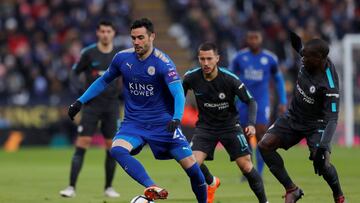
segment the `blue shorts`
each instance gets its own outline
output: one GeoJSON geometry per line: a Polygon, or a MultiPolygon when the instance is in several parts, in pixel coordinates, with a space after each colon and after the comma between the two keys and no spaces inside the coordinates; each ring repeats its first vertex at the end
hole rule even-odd
{"type": "Polygon", "coordinates": [[[171,133],[166,130],[166,123],[161,125],[143,124],[132,122],[122,122],[119,130],[113,140],[122,139],[130,143],[133,147],[133,149],[130,153],[134,155],[138,154],[141,150],[144,145],[148,144],[152,151],[155,158],[160,160],[173,159],[179,161],[184,158],[192,155],[192,151],[186,138],[183,134],[180,128],[177,128],[174,133],[171,133]]]}
{"type": "MultiPolygon", "coordinates": [[[[267,125],[269,121],[270,113],[270,109],[269,105],[258,104],[257,109],[256,125],[257,124],[262,124],[267,125]]],[[[245,128],[248,123],[248,108],[246,104],[242,103],[238,103],[237,105],[237,109],[239,113],[240,121],[241,126],[245,128]]]]}

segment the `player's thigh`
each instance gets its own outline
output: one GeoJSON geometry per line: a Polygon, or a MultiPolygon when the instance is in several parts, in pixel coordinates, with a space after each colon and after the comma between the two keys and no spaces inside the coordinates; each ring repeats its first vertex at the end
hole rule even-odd
{"type": "Polygon", "coordinates": [[[240,157],[245,156],[251,154],[251,150],[250,149],[247,141],[244,134],[240,131],[235,130],[231,132],[221,133],[219,136],[220,141],[228,153],[230,157],[230,160],[233,161],[240,157]]]}
{"type": "Polygon", "coordinates": [[[148,130],[143,136],[152,151],[155,158],[159,160],[163,160],[174,159],[179,162],[181,160],[190,156],[193,156],[191,148],[186,138],[182,133],[181,129],[177,128],[174,133],[169,133],[166,129],[166,125],[158,126],[154,128],[148,130]]]}
{"type": "Polygon", "coordinates": [[[200,151],[206,154],[206,160],[213,160],[214,158],[214,151],[219,140],[218,141],[217,135],[214,135],[213,132],[204,129],[198,128],[196,128],[194,132],[194,134],[190,144],[193,151],[200,151]]]}
{"type": "Polygon", "coordinates": [[[113,143],[112,147],[121,146],[128,149],[132,155],[135,155],[139,153],[144,145],[146,144],[146,142],[142,137],[142,131],[136,128],[137,127],[131,124],[123,123],[122,123],[121,127],[113,139],[113,143]]]}
{"type": "Polygon", "coordinates": [[[108,111],[103,113],[101,117],[101,126],[100,128],[103,135],[105,139],[112,139],[115,135],[118,128],[119,117],[119,113],[118,109],[114,108],[114,111],[108,111]]]}
{"type": "Polygon", "coordinates": [[[85,149],[89,148],[91,144],[92,138],[91,136],[78,136],[75,143],[75,146],[81,148],[85,149]]]}
{"type": "Polygon", "coordinates": [[[93,135],[96,131],[98,122],[100,117],[99,113],[94,111],[95,112],[84,110],[86,111],[83,111],[81,119],[77,129],[79,137],[80,136],[93,136],[93,135]]]}
{"type": "Polygon", "coordinates": [[[300,142],[303,137],[303,136],[300,132],[293,128],[292,127],[293,125],[289,118],[285,116],[282,116],[276,120],[274,124],[270,126],[266,133],[259,143],[259,147],[264,150],[275,150],[278,148],[282,148],[286,150],[290,148],[296,144],[300,142]]]}

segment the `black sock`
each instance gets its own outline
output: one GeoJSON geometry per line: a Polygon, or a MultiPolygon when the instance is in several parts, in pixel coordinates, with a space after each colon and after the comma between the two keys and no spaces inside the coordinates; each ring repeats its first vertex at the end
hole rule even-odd
{"type": "Polygon", "coordinates": [[[201,170],[205,178],[205,180],[208,185],[212,184],[214,178],[212,174],[211,174],[209,170],[205,164],[201,164],[200,167],[201,170]]]}
{"type": "Polygon", "coordinates": [[[288,174],[285,168],[283,160],[279,154],[275,151],[265,151],[260,148],[259,148],[261,153],[263,157],[264,162],[266,163],[269,168],[271,172],[284,187],[286,189],[288,189],[296,187],[296,186],[291,179],[288,174]]]}
{"type": "Polygon", "coordinates": [[[251,168],[253,169],[248,173],[245,173],[243,174],[247,179],[250,187],[253,191],[257,197],[259,201],[259,203],[265,203],[267,202],[267,198],[266,197],[263,183],[262,179],[260,175],[255,168],[251,168]]]}
{"type": "Polygon", "coordinates": [[[323,178],[324,178],[332,190],[333,191],[333,195],[335,198],[340,196],[344,194],[343,193],[340,184],[337,172],[334,166],[331,163],[330,167],[326,168],[323,174],[323,178]]]}
{"type": "Polygon", "coordinates": [[[75,187],[77,179],[83,164],[84,154],[85,156],[86,149],[78,147],[76,147],[75,152],[72,158],[71,166],[70,179],[70,186],[71,186],[75,187]]]}
{"type": "Polygon", "coordinates": [[[116,161],[112,157],[110,154],[109,150],[106,150],[105,168],[105,177],[106,175],[105,189],[112,186],[112,183],[114,176],[116,165],[116,161]]]}

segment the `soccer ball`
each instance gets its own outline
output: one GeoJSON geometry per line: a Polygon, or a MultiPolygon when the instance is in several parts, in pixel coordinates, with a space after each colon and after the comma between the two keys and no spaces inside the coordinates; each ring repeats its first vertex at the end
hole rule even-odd
{"type": "Polygon", "coordinates": [[[129,203],[153,203],[155,202],[148,199],[143,195],[139,195],[135,197],[131,200],[131,202],[129,203]]]}

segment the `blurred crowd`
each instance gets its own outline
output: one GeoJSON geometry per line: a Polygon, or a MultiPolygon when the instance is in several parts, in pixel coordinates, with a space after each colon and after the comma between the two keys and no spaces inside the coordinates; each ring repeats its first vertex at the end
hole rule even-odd
{"type": "MultiPolygon", "coordinates": [[[[351,33],[360,33],[360,0],[272,0],[268,1],[260,0],[167,0],[167,4],[174,23],[170,30],[170,34],[176,37],[178,42],[181,46],[190,48],[195,61],[197,54],[197,48],[203,41],[213,41],[217,43],[220,48],[220,65],[227,67],[234,57],[237,51],[246,46],[245,41],[246,32],[250,29],[256,29],[262,31],[264,37],[263,46],[276,54],[279,60],[279,66],[285,77],[288,96],[292,93],[297,75],[300,59],[294,52],[288,39],[288,30],[294,31],[300,35],[304,41],[316,37],[324,39],[330,43],[330,57],[337,67],[340,78],[342,78],[343,52],[341,41],[346,34],[351,33]]],[[[354,73],[354,86],[360,84],[360,59],[358,51],[354,51],[353,54],[354,63],[356,67],[354,73]]],[[[354,93],[355,109],[359,109],[360,99],[360,92],[354,89],[354,93]]],[[[360,132],[359,120],[356,118],[355,130],[357,134],[360,132]]],[[[276,97],[271,97],[273,106],[272,108],[276,108],[276,97]]],[[[277,115],[271,115],[273,119],[277,115]]]]}
{"type": "Polygon", "coordinates": [[[80,58],[80,51],[83,47],[96,42],[95,32],[98,21],[104,18],[112,20],[118,29],[115,44],[118,46],[127,46],[128,40],[123,40],[123,38],[128,37],[128,27],[131,21],[130,17],[132,5],[130,0],[5,0],[0,2],[0,105],[27,105],[43,103],[43,104],[56,105],[67,102],[66,99],[74,100],[70,93],[69,74],[73,64],[80,58]]]}
{"type": "Polygon", "coordinates": [[[234,55],[236,51],[245,46],[244,41],[247,29],[261,29],[264,35],[264,47],[274,52],[278,56],[281,68],[285,71],[294,67],[296,64],[293,59],[291,48],[288,39],[287,31],[292,30],[300,34],[305,41],[315,36],[325,39],[332,44],[336,44],[348,33],[360,33],[360,5],[359,1],[351,0],[275,0],[269,1],[254,0],[167,0],[174,21],[183,28],[188,36],[188,38],[179,42],[190,47],[195,52],[199,44],[204,41],[216,41],[221,48],[222,64],[227,65],[234,55]]]}
{"type": "MultiPolygon", "coordinates": [[[[75,95],[70,94],[69,74],[72,66],[78,59],[82,48],[96,41],[95,31],[97,22],[103,18],[111,18],[118,29],[115,45],[126,47],[130,46],[128,38],[128,27],[131,21],[132,0],[5,0],[0,2],[0,105],[27,105],[42,103],[54,105],[68,103],[73,100],[75,95]]],[[[260,28],[264,35],[264,47],[274,52],[279,57],[280,67],[290,78],[295,75],[297,58],[293,56],[291,47],[288,41],[287,30],[293,30],[302,35],[305,40],[316,35],[330,41],[335,63],[341,60],[341,55],[336,53],[339,49],[341,40],[346,33],[360,33],[360,6],[358,1],[352,0],[275,0],[271,1],[253,0],[167,0],[168,10],[174,23],[169,33],[177,37],[179,44],[193,51],[194,55],[199,44],[204,41],[215,41],[220,47],[222,58],[221,65],[227,66],[237,50],[245,46],[244,42],[246,31],[250,28],[260,28]]]]}

